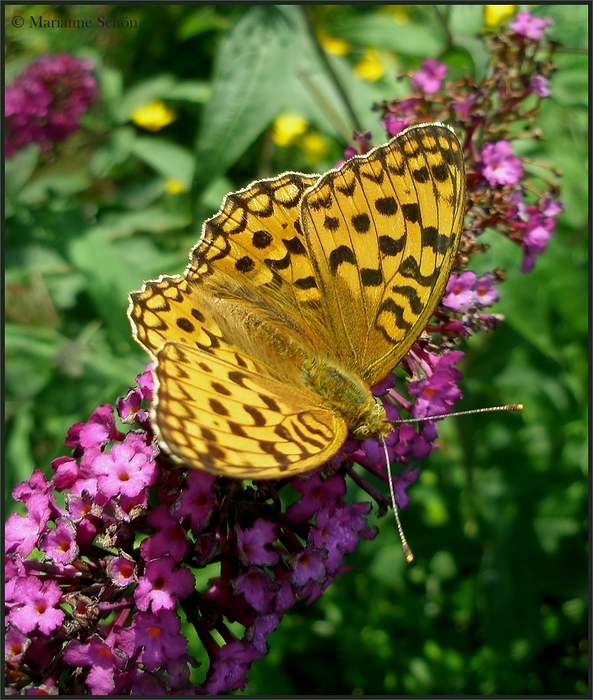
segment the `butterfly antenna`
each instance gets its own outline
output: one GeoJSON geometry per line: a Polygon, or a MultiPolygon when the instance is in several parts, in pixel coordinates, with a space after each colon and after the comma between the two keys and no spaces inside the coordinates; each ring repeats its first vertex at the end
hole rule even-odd
{"type": "Polygon", "coordinates": [[[396,425],[404,423],[414,423],[441,420],[445,418],[483,413],[505,411],[507,412],[522,411],[524,407],[523,404],[509,404],[506,405],[467,410],[443,414],[429,415],[424,417],[403,419],[391,421],[391,424],[396,425]]]}
{"type": "Polygon", "coordinates": [[[403,531],[399,516],[399,510],[396,504],[395,495],[392,476],[391,469],[387,447],[385,440],[381,437],[381,442],[383,446],[386,461],[389,485],[393,509],[397,528],[405,558],[407,563],[412,563],[414,556],[403,531]]]}

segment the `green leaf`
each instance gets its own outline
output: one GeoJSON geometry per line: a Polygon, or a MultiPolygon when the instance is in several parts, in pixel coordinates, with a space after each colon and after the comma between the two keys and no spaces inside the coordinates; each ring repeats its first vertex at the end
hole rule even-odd
{"type": "Polygon", "coordinates": [[[6,60],[5,59],[4,72],[5,85],[11,85],[12,83],[19,74],[32,63],[33,59],[31,55],[27,53],[27,54],[6,60]]]}
{"type": "MultiPolygon", "coordinates": [[[[34,441],[34,423],[31,404],[25,404],[14,415],[6,445],[6,460],[8,468],[6,472],[9,482],[6,490],[10,493],[16,484],[29,479],[36,465],[31,447],[34,441]]],[[[7,514],[15,509],[15,501],[10,498],[6,498],[7,514]]]]}
{"type": "MultiPolygon", "coordinates": [[[[560,46],[567,47],[570,51],[579,50],[587,54],[590,41],[589,8],[587,4],[567,3],[545,4],[545,16],[553,19],[555,23],[545,31],[553,41],[557,41],[560,46]]],[[[586,59],[586,55],[582,56],[586,59]]]]}
{"type": "Polygon", "coordinates": [[[130,125],[113,130],[106,144],[95,151],[91,157],[89,165],[91,174],[96,177],[106,177],[115,166],[120,164],[127,160],[132,152],[134,141],[136,137],[136,132],[130,125]]]}
{"type": "Polygon", "coordinates": [[[9,397],[6,406],[8,415],[18,408],[18,404],[24,401],[28,401],[42,391],[47,385],[51,378],[51,366],[55,362],[62,337],[53,331],[7,324],[5,332],[6,352],[5,375],[7,393],[9,397]]]}
{"type": "Polygon", "coordinates": [[[18,196],[18,200],[22,203],[28,205],[37,205],[42,203],[55,196],[57,197],[66,198],[84,191],[90,186],[91,180],[84,172],[74,172],[65,174],[53,174],[36,178],[28,181],[26,185],[22,188],[18,196]]]}
{"type": "Polygon", "coordinates": [[[110,242],[120,238],[128,237],[139,231],[154,232],[164,232],[185,227],[189,222],[189,217],[181,214],[166,211],[158,207],[154,207],[141,211],[129,212],[106,215],[93,230],[95,235],[103,237],[110,242]]]}
{"type": "MultiPolygon", "coordinates": [[[[134,345],[136,353],[122,356],[103,351],[93,352],[86,348],[84,354],[85,376],[94,376],[103,386],[108,382],[113,387],[111,391],[121,393],[123,388],[133,384],[133,377],[143,370],[149,359],[146,353],[137,352],[139,349],[132,340],[131,330],[128,323],[127,336],[130,346],[134,345]]],[[[106,398],[112,402],[114,393],[106,398]]]]}
{"type": "Polygon", "coordinates": [[[145,280],[155,278],[162,274],[180,274],[186,266],[188,261],[188,252],[191,244],[189,241],[187,246],[183,245],[171,252],[165,252],[154,244],[152,240],[145,237],[131,237],[118,241],[118,250],[123,259],[127,261],[130,269],[128,282],[130,291],[134,289],[138,289],[145,280]]]}
{"type": "Polygon", "coordinates": [[[544,517],[534,519],[533,526],[543,550],[551,554],[557,552],[562,538],[574,536],[579,532],[579,524],[574,518],[562,517],[544,517]]]}
{"type": "Polygon", "coordinates": [[[228,19],[216,13],[215,7],[211,6],[204,6],[194,12],[184,19],[177,31],[177,36],[180,41],[184,41],[190,38],[211,30],[221,30],[226,28],[228,24],[228,19]]]}
{"type": "Polygon", "coordinates": [[[6,191],[7,195],[15,196],[28,180],[34,171],[39,159],[39,147],[35,144],[31,144],[17,152],[14,157],[5,161],[5,175],[6,191]]]}
{"type": "Polygon", "coordinates": [[[212,91],[210,83],[201,81],[185,81],[179,83],[172,88],[166,97],[170,100],[181,100],[200,104],[208,102],[211,99],[212,91]]]}
{"type": "Polygon", "coordinates": [[[133,153],[165,178],[171,178],[179,181],[189,190],[191,186],[194,172],[194,159],[190,152],[181,146],[159,138],[145,136],[147,137],[137,137],[132,148],[133,153]]]}
{"type": "Polygon", "coordinates": [[[588,74],[586,68],[588,61],[587,56],[573,56],[571,62],[565,61],[561,71],[555,74],[552,79],[551,84],[552,93],[555,100],[566,106],[588,108],[588,103],[589,91],[588,74]]]}
{"type": "Polygon", "coordinates": [[[578,261],[578,253],[556,235],[550,241],[544,254],[537,259],[535,269],[527,276],[513,271],[509,273],[504,290],[504,298],[500,305],[507,322],[514,330],[531,343],[543,354],[558,361],[561,355],[558,340],[558,331],[567,328],[573,334],[584,330],[586,319],[586,282],[584,261],[578,261]],[[555,326],[554,319],[562,316],[566,316],[560,329],[555,326]]]}
{"type": "Polygon", "coordinates": [[[99,85],[99,89],[102,99],[107,106],[111,114],[117,122],[120,103],[123,93],[123,76],[119,69],[111,67],[107,67],[103,65],[96,70],[99,85]]]}
{"type": "MultiPolygon", "coordinates": [[[[469,37],[477,37],[484,29],[484,6],[480,4],[466,3],[448,5],[448,25],[451,32],[455,37],[456,43],[460,36],[469,37]]],[[[484,47],[483,41],[478,42],[484,47]]]]}
{"type": "Polygon", "coordinates": [[[423,25],[411,22],[401,25],[388,16],[378,14],[357,17],[335,26],[333,30],[336,36],[358,46],[381,48],[408,55],[426,58],[431,57],[437,57],[445,47],[445,38],[444,33],[438,30],[435,23],[423,25]]]}
{"type": "Polygon", "coordinates": [[[291,73],[295,58],[293,51],[296,37],[303,29],[298,10],[291,6],[248,6],[223,39],[216,59],[212,98],[206,107],[197,146],[197,166],[196,179],[203,183],[214,179],[226,171],[255,139],[267,127],[283,105],[287,75],[291,73]]]}
{"type": "Polygon", "coordinates": [[[93,301],[97,314],[111,331],[115,333],[114,339],[128,338],[130,333],[126,313],[127,301],[129,289],[129,265],[120,255],[117,247],[106,237],[105,232],[97,228],[72,241],[69,246],[69,257],[71,262],[84,277],[87,285],[86,289],[93,301]]]}

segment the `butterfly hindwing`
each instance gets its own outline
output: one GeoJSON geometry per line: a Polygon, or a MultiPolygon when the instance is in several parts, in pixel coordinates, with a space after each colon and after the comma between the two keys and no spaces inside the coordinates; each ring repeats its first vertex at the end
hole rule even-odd
{"type": "Polygon", "coordinates": [[[158,440],[178,462],[213,473],[238,478],[279,478],[290,477],[313,469],[333,456],[345,440],[347,429],[344,421],[316,395],[246,368],[249,358],[239,357],[240,363],[233,363],[183,344],[168,342],[161,347],[156,356],[157,399],[153,408],[158,440]]]}

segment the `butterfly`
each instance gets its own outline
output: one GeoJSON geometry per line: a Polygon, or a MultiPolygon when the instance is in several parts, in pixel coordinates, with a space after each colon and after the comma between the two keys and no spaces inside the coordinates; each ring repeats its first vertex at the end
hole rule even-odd
{"type": "Polygon", "coordinates": [[[349,434],[356,439],[385,438],[393,429],[382,404],[376,401],[370,389],[392,371],[422,332],[440,300],[454,264],[460,240],[465,206],[465,171],[461,144],[450,127],[437,123],[412,126],[389,141],[319,176],[288,171],[274,178],[259,180],[224,198],[220,212],[206,221],[184,274],[145,282],[141,290],[131,294],[128,314],[136,340],[154,360],[155,397],[151,416],[159,446],[179,464],[238,479],[272,479],[290,477],[313,470],[337,454],[349,434]]]}

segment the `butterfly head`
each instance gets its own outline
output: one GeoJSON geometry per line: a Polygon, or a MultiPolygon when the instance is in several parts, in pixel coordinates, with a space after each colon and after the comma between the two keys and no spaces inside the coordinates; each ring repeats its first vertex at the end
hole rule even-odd
{"type": "Polygon", "coordinates": [[[366,406],[361,414],[355,427],[351,431],[353,436],[357,439],[364,440],[370,438],[378,439],[387,437],[394,429],[392,424],[388,421],[385,409],[381,402],[374,402],[366,406]]]}

